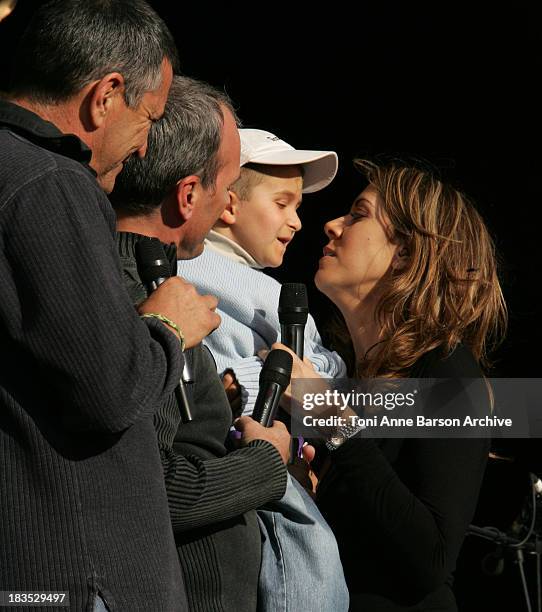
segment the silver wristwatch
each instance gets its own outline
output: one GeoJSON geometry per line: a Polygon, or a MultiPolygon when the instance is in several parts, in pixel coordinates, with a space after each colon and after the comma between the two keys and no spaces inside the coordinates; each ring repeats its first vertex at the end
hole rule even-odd
{"type": "Polygon", "coordinates": [[[326,447],[331,451],[335,450],[341,446],[349,439],[364,428],[364,426],[354,425],[345,425],[339,427],[336,431],[326,442],[326,447]]]}

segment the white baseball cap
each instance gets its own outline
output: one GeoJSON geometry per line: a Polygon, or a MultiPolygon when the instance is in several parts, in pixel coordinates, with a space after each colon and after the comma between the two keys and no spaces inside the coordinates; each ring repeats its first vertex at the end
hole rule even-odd
{"type": "Polygon", "coordinates": [[[250,163],[272,165],[300,165],[303,169],[303,193],[310,193],[318,191],[329,185],[337,173],[338,165],[338,158],[336,153],[332,151],[320,151],[298,150],[268,131],[256,129],[239,129],[241,144],[241,166],[250,163]]]}

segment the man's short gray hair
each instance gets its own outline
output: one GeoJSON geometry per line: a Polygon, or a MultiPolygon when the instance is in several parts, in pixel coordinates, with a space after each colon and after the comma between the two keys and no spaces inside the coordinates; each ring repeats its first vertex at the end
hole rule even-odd
{"type": "Polygon", "coordinates": [[[125,99],[128,106],[137,107],[145,91],[155,91],[161,85],[161,68],[164,57],[170,62],[175,70],[178,66],[178,56],[174,40],[164,22],[144,0],[53,0],[38,8],[27,27],[16,52],[11,81],[11,95],[46,104],[51,104],[68,99],[90,83],[112,72],[119,72],[125,79],[125,99]]]}
{"type": "Polygon", "coordinates": [[[222,138],[224,119],[223,108],[228,109],[239,124],[230,100],[226,94],[203,82],[182,76],[174,76],[163,118],[151,125],[146,156],[142,159],[134,155],[129,158],[116,181],[115,188],[110,197],[115,208],[133,216],[149,214],[158,208],[180,180],[190,175],[199,175],[203,188],[214,188],[220,165],[218,153],[222,138]]]}

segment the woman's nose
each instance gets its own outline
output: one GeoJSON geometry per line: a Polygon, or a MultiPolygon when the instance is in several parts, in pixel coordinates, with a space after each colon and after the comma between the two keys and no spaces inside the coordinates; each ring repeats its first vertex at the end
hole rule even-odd
{"type": "Polygon", "coordinates": [[[335,239],[341,236],[342,232],[343,222],[342,224],[343,216],[330,221],[325,224],[324,229],[326,236],[331,239],[335,239]]]}

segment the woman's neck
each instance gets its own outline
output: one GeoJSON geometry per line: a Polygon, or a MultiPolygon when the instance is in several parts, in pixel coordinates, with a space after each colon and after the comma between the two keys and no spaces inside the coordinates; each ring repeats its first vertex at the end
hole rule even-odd
{"type": "Polygon", "coordinates": [[[367,296],[364,300],[355,299],[337,305],[341,311],[351,338],[357,362],[363,360],[371,349],[381,341],[381,325],[375,321],[376,301],[367,296]]]}

